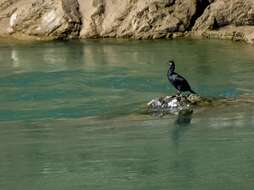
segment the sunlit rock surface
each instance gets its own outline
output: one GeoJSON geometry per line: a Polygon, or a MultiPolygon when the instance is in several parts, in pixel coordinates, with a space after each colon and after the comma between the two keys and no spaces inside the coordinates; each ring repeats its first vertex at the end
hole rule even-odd
{"type": "Polygon", "coordinates": [[[79,10],[78,11],[79,6],[77,0],[7,0],[0,0],[0,36],[8,36],[20,39],[62,39],[78,37],[81,25],[81,20],[79,10]]]}
{"type": "Polygon", "coordinates": [[[57,39],[80,38],[103,38],[107,37],[118,38],[151,39],[155,39],[162,38],[167,39],[183,37],[199,37],[239,40],[254,44],[254,1],[252,0],[165,0],[85,0],[0,0],[0,37],[12,37],[22,39],[57,39]]]}
{"type": "Polygon", "coordinates": [[[109,0],[105,1],[101,0],[79,0],[80,8],[83,20],[82,19],[83,26],[81,32],[81,37],[123,37],[141,39],[167,38],[171,38],[173,33],[178,32],[182,33],[188,30],[192,24],[192,20],[194,20],[198,10],[198,5],[199,0],[128,0],[124,1],[120,0],[109,0]]]}
{"type": "Polygon", "coordinates": [[[249,43],[254,43],[254,0],[232,0],[228,1],[222,0],[216,0],[206,8],[204,12],[196,21],[194,26],[192,30],[194,35],[201,36],[209,38],[229,39],[237,41],[241,40],[245,41],[249,43]]]}

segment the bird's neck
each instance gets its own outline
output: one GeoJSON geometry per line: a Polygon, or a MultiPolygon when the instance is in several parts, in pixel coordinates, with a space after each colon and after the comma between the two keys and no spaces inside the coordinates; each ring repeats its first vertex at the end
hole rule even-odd
{"type": "Polygon", "coordinates": [[[169,76],[173,74],[174,72],[172,69],[168,69],[167,75],[169,76]]]}

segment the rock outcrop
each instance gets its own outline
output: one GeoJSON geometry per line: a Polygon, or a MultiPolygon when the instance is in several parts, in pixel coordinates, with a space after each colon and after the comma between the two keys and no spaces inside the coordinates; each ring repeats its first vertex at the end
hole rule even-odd
{"type": "Polygon", "coordinates": [[[147,103],[147,113],[150,113],[158,115],[175,114],[191,113],[194,111],[195,107],[200,107],[205,106],[212,105],[213,101],[213,99],[199,96],[199,95],[192,94],[190,95],[175,95],[162,97],[155,99],[154,99],[147,103]]]}
{"type": "Polygon", "coordinates": [[[107,37],[118,38],[152,39],[161,38],[171,38],[188,36],[238,40],[242,40],[250,43],[254,43],[254,0],[123,0],[25,0],[0,0],[0,36],[5,37],[11,37],[23,39],[57,39],[80,38],[103,38],[107,37]]]}
{"type": "Polygon", "coordinates": [[[5,37],[8,36],[20,39],[64,39],[69,38],[78,37],[81,25],[81,20],[78,3],[76,0],[0,0],[0,35],[5,37]]]}
{"type": "Polygon", "coordinates": [[[153,99],[149,102],[147,103],[146,108],[144,113],[147,114],[151,114],[157,116],[172,115],[170,114],[179,115],[190,115],[193,113],[198,113],[213,109],[219,109],[223,107],[230,107],[235,110],[237,110],[239,106],[248,105],[253,104],[254,100],[254,96],[249,96],[227,97],[206,97],[200,96],[196,94],[192,94],[186,95],[187,94],[182,94],[180,95],[171,95],[153,99]]]}
{"type": "Polygon", "coordinates": [[[173,36],[182,36],[185,32],[190,30],[200,10],[199,9],[205,3],[201,3],[200,0],[128,0],[124,1],[118,0],[109,0],[105,1],[101,0],[89,0],[85,1],[79,0],[81,13],[83,17],[83,26],[81,32],[81,37],[87,38],[102,37],[113,37],[128,38],[145,39],[166,38],[170,38],[173,36]]]}
{"type": "Polygon", "coordinates": [[[228,39],[237,40],[243,40],[249,43],[254,43],[254,0],[232,0],[228,1],[224,0],[217,0],[209,5],[201,16],[197,20],[193,28],[193,34],[197,36],[202,36],[210,38],[228,39]]]}

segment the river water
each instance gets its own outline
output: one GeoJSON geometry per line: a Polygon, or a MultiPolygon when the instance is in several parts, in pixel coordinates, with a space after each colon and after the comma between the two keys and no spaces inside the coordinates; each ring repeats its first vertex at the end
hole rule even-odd
{"type": "Polygon", "coordinates": [[[79,190],[83,189],[90,190],[156,190],[169,189],[180,190],[191,189],[195,190],[238,189],[252,190],[254,185],[254,74],[254,46],[226,41],[202,41],[185,40],[169,41],[87,40],[89,41],[49,42],[0,42],[0,190],[24,189],[29,190],[79,190]],[[194,90],[203,96],[232,99],[230,104],[207,107],[184,120],[174,115],[161,117],[150,115],[144,113],[146,103],[153,98],[175,93],[173,87],[169,85],[166,77],[167,59],[174,59],[177,71],[186,77],[194,90]]]}

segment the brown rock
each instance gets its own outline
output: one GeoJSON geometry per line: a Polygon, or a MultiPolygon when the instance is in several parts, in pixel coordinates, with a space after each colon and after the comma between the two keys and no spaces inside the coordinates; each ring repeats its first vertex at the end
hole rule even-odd
{"type": "Polygon", "coordinates": [[[233,0],[229,1],[221,0],[217,0],[210,4],[199,19],[198,18],[193,28],[193,35],[199,35],[204,36],[210,38],[228,39],[237,40],[243,40],[250,43],[253,43],[253,39],[254,11],[254,2],[251,0],[233,0]]]}
{"type": "Polygon", "coordinates": [[[185,31],[191,24],[191,20],[196,13],[197,9],[196,5],[198,0],[130,0],[126,1],[118,0],[109,0],[105,1],[99,0],[89,0],[85,2],[81,0],[79,0],[80,8],[83,20],[83,26],[81,32],[81,37],[87,38],[94,37],[123,37],[143,39],[167,38],[172,32],[185,31]]]}
{"type": "Polygon", "coordinates": [[[247,33],[246,35],[245,33],[245,41],[249,43],[254,44],[254,26],[252,30],[252,31],[247,33]]]}
{"type": "Polygon", "coordinates": [[[9,2],[5,1],[0,1],[0,9],[4,10],[0,14],[0,26],[3,28],[1,32],[3,36],[10,35],[16,38],[27,39],[49,39],[70,38],[79,36],[80,24],[80,17],[78,9],[78,5],[76,0],[13,0],[9,2]]]}
{"type": "Polygon", "coordinates": [[[234,0],[228,1],[222,0],[218,0],[208,6],[203,15],[198,19],[197,20],[193,30],[199,30],[216,29],[227,25],[242,26],[250,25],[254,25],[254,2],[251,0],[234,0]]]}
{"type": "Polygon", "coordinates": [[[102,38],[106,37],[142,39],[175,38],[188,36],[193,37],[200,37],[226,39],[235,40],[242,40],[250,43],[254,43],[254,0],[151,0],[68,0],[0,0],[0,36],[24,39],[54,39],[79,38],[102,38]]]}

